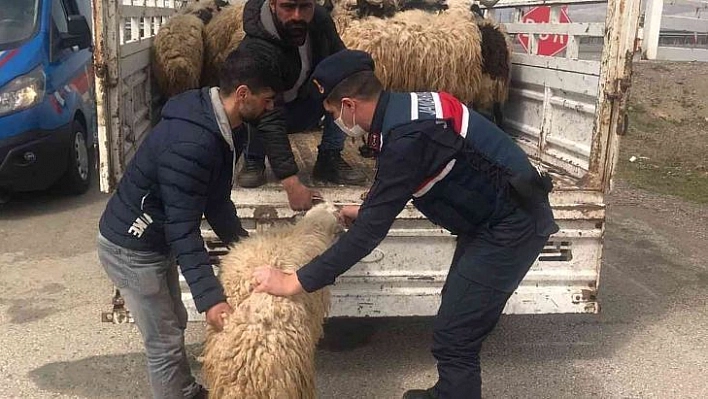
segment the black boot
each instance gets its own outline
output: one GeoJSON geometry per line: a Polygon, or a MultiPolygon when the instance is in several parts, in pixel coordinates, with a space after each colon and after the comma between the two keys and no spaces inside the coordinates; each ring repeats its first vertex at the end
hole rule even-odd
{"type": "Polygon", "coordinates": [[[403,396],[403,399],[436,399],[437,397],[433,392],[433,388],[430,388],[426,390],[419,389],[411,390],[406,391],[403,396]]]}
{"type": "Polygon", "coordinates": [[[239,174],[238,181],[238,185],[245,188],[253,188],[258,187],[266,183],[265,170],[265,159],[246,158],[244,164],[244,165],[239,174]]]}
{"type": "Polygon", "coordinates": [[[313,170],[313,175],[314,179],[336,184],[351,185],[363,185],[366,181],[366,176],[360,171],[354,169],[344,161],[339,150],[320,150],[315,164],[313,170]]]}

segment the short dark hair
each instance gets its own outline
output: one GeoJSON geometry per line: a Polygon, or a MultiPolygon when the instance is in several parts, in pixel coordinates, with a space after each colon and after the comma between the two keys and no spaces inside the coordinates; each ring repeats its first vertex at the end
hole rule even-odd
{"type": "Polygon", "coordinates": [[[267,57],[258,52],[238,47],[229,54],[220,70],[219,79],[219,84],[220,90],[226,95],[230,95],[239,85],[246,85],[255,95],[271,88],[276,93],[284,90],[279,66],[267,57]]]}
{"type": "Polygon", "coordinates": [[[382,83],[378,79],[373,71],[362,71],[353,74],[343,80],[334,87],[326,99],[327,103],[335,104],[341,101],[343,97],[348,97],[366,100],[370,100],[376,97],[383,89],[382,83]]]}

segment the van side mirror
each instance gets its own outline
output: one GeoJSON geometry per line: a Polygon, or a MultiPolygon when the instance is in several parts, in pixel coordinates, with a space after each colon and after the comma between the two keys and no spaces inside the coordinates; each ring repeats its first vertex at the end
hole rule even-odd
{"type": "Polygon", "coordinates": [[[80,49],[88,48],[91,44],[91,32],[86,19],[84,15],[70,15],[68,18],[68,34],[63,34],[61,38],[61,46],[64,48],[69,48],[77,45],[80,49]]]}

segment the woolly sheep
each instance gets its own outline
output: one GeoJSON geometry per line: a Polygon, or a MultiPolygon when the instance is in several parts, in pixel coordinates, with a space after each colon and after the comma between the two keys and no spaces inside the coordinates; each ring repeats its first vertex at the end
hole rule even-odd
{"type": "Polygon", "coordinates": [[[222,7],[228,6],[229,2],[222,0],[191,0],[183,5],[177,12],[181,14],[191,14],[200,18],[205,25],[209,23],[211,19],[219,13],[222,7]]]}
{"type": "Polygon", "coordinates": [[[335,22],[344,42],[348,47],[370,52],[377,65],[377,74],[386,88],[393,90],[409,91],[418,90],[447,91],[479,110],[490,110],[496,123],[501,124],[501,106],[507,100],[510,78],[512,40],[501,25],[476,13],[481,11],[467,0],[448,0],[445,11],[433,12],[437,0],[409,0],[404,7],[421,7],[418,9],[398,12],[391,18],[370,17],[359,19],[338,11],[343,7],[341,2],[335,4],[335,22]]]}
{"type": "Polygon", "coordinates": [[[204,43],[205,24],[209,23],[221,10],[228,2],[221,0],[193,0],[184,5],[161,27],[156,36],[153,46],[153,70],[159,89],[165,96],[170,97],[188,90],[200,87],[204,65],[205,48],[204,43]]]}
{"type": "Polygon", "coordinates": [[[397,12],[411,9],[432,10],[441,10],[447,8],[446,0],[318,0],[317,2],[335,14],[340,15],[345,14],[353,18],[359,18],[368,16],[383,17],[391,17],[397,12]]]}
{"type": "Polygon", "coordinates": [[[244,4],[235,4],[223,8],[221,12],[213,18],[211,22],[205,27],[205,62],[202,83],[205,86],[218,85],[218,78],[219,72],[228,55],[237,48],[245,35],[243,28],[243,22],[242,17],[244,4]]]}
{"type": "Polygon", "coordinates": [[[482,69],[482,74],[478,90],[475,94],[474,109],[492,109],[493,119],[496,123],[502,125],[502,115],[501,106],[507,101],[511,77],[511,57],[512,43],[509,36],[503,26],[488,18],[484,18],[478,21],[481,37],[482,46],[481,51],[483,60],[482,69]]]}
{"type": "Polygon", "coordinates": [[[330,295],[327,287],[312,293],[303,293],[287,298],[252,292],[251,279],[253,269],[266,264],[290,272],[294,272],[329,247],[342,229],[332,205],[320,204],[315,206],[296,224],[274,227],[239,242],[221,259],[219,277],[234,313],[226,319],[223,331],[216,334],[209,326],[202,359],[205,382],[210,390],[210,398],[312,398],[316,397],[314,353],[316,345],[323,334],[322,325],[330,304],[330,295]]]}
{"type": "Polygon", "coordinates": [[[511,56],[513,45],[510,37],[503,26],[492,19],[484,16],[480,7],[467,0],[448,0],[450,5],[449,12],[462,13],[469,10],[466,15],[477,23],[480,30],[481,40],[481,50],[483,62],[481,70],[482,74],[473,105],[474,109],[492,110],[492,119],[498,124],[502,125],[502,114],[501,107],[507,100],[511,77],[511,56]]]}
{"type": "Polygon", "coordinates": [[[153,46],[153,72],[159,88],[163,95],[170,97],[188,90],[200,87],[200,80],[203,63],[203,21],[193,14],[178,14],[171,17],[160,29],[154,39],[153,46]]]}
{"type": "Polygon", "coordinates": [[[482,60],[479,29],[473,20],[456,14],[448,14],[443,17],[417,10],[399,12],[391,18],[385,19],[370,17],[359,20],[352,20],[343,25],[340,34],[347,48],[363,50],[369,52],[375,60],[377,75],[385,87],[392,90],[407,91],[445,91],[451,93],[464,102],[472,102],[480,84],[482,60]]]}

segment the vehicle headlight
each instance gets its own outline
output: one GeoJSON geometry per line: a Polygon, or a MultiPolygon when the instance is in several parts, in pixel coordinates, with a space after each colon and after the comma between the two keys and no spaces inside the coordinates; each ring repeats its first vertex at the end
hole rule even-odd
{"type": "Polygon", "coordinates": [[[0,89],[0,116],[20,111],[34,106],[42,101],[45,93],[45,87],[46,77],[41,66],[28,73],[18,77],[13,80],[0,89]]]}

